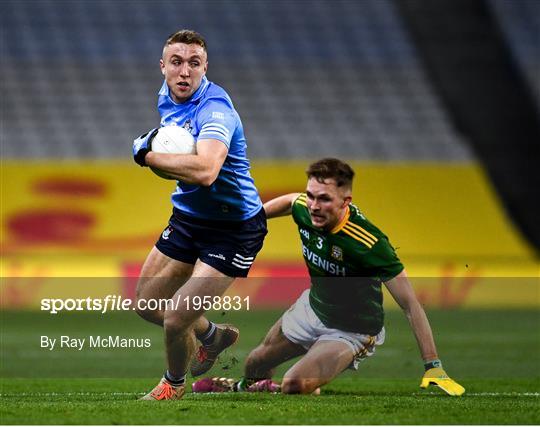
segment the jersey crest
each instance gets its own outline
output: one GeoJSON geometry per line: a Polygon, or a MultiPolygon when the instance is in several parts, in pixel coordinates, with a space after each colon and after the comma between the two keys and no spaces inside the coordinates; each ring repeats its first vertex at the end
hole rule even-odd
{"type": "Polygon", "coordinates": [[[332,245],[331,252],[331,256],[335,259],[339,261],[343,261],[343,251],[341,247],[334,245],[332,245]]]}
{"type": "Polygon", "coordinates": [[[190,133],[192,133],[193,128],[191,123],[191,119],[186,120],[186,121],[182,127],[190,133]]]}

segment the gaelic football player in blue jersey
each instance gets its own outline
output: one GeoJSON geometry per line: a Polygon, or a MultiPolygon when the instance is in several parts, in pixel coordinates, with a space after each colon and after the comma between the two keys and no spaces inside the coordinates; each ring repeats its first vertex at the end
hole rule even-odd
{"type": "Polygon", "coordinates": [[[235,342],[239,331],[232,325],[215,324],[205,319],[203,308],[194,310],[193,297],[208,298],[221,297],[236,277],[246,277],[267,233],[265,212],[250,173],[250,165],[246,152],[246,141],[241,120],[225,90],[205,77],[208,66],[206,40],[199,34],[190,30],[181,30],[171,35],[165,42],[160,67],[165,80],[158,94],[158,109],[161,119],[160,126],[182,126],[195,137],[197,153],[188,155],[155,153],[151,149],[152,139],[158,131],[154,129],[134,140],[133,147],[134,160],[141,166],[149,166],[162,170],[179,181],[172,195],[173,212],[168,224],[143,265],[137,288],[137,300],[172,299],[173,305],[161,310],[137,310],[143,318],[164,327],[168,368],[159,384],[141,399],[148,400],[174,400],[183,397],[185,377],[189,367],[193,376],[200,375],[211,368],[218,354],[235,342]],[[196,339],[202,344],[195,355],[196,339]]]}

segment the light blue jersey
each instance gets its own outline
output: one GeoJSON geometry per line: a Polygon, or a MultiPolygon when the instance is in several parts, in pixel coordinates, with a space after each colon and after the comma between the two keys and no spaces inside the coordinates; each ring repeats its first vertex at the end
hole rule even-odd
{"type": "Polygon", "coordinates": [[[205,139],[215,139],[224,143],[228,149],[228,154],[215,182],[208,187],[186,184],[179,181],[176,189],[172,196],[172,204],[183,214],[203,219],[214,220],[240,221],[253,217],[263,206],[249,171],[250,164],[246,154],[246,141],[241,120],[225,90],[203,77],[201,85],[188,101],[180,104],[173,101],[170,96],[168,85],[164,82],[158,94],[158,110],[161,117],[161,126],[177,125],[189,130],[196,140],[205,139]]]}

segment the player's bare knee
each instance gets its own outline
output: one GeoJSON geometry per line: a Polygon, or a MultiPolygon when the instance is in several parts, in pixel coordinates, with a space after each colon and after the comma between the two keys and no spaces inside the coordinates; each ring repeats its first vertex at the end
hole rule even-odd
{"type": "Polygon", "coordinates": [[[287,394],[310,394],[314,392],[318,388],[318,384],[314,381],[308,379],[298,378],[284,378],[281,385],[281,389],[282,393],[287,394]]]}
{"type": "Polygon", "coordinates": [[[159,310],[150,310],[146,308],[141,307],[138,303],[135,308],[135,312],[142,318],[152,323],[159,324],[157,325],[162,325],[163,323],[163,312],[159,310]]]}

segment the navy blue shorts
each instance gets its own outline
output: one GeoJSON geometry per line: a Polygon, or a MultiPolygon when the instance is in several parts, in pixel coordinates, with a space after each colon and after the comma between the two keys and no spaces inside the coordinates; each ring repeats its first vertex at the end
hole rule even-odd
{"type": "Polygon", "coordinates": [[[257,254],[262,248],[264,239],[267,233],[266,216],[263,208],[255,216],[247,220],[238,222],[204,220],[185,215],[174,208],[168,225],[162,233],[156,244],[157,249],[170,258],[189,264],[194,264],[199,259],[229,277],[246,277],[257,254]]]}

